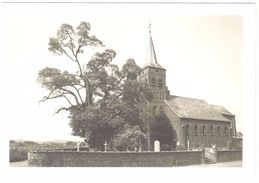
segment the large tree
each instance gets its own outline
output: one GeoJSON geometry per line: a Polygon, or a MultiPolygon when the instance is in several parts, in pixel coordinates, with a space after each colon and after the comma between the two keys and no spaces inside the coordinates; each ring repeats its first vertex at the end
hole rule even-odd
{"type": "Polygon", "coordinates": [[[69,111],[70,125],[73,135],[85,138],[91,147],[97,149],[102,149],[104,141],[112,142],[114,138],[119,142],[119,136],[124,137],[123,133],[127,133],[132,129],[137,135],[135,139],[137,141],[144,137],[147,132],[146,123],[146,112],[143,108],[152,97],[147,86],[137,82],[137,77],[140,71],[140,67],[136,65],[134,59],[129,59],[120,70],[117,65],[111,64],[116,54],[114,50],[105,48],[102,42],[95,36],[90,34],[90,24],[82,21],[79,26],[75,29],[70,25],[66,24],[62,24],[55,37],[51,37],[49,41],[49,51],[57,55],[65,55],[70,62],[74,63],[77,69],[73,72],[63,71],[59,69],[47,67],[39,71],[38,80],[49,92],[41,101],[45,101],[60,98],[65,100],[67,104],[58,109],[57,113],[63,110],[69,111]],[[97,48],[102,48],[102,52],[97,52],[92,55],[90,60],[86,63],[82,62],[81,56],[87,48],[97,48]],[[140,130],[137,134],[135,130],[140,130]]]}

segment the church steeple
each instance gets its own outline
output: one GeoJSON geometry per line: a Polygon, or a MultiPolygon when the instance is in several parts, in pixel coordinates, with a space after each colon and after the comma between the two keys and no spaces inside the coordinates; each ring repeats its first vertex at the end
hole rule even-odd
{"type": "Polygon", "coordinates": [[[163,101],[166,99],[168,91],[167,89],[166,82],[166,69],[165,69],[158,63],[156,55],[152,37],[151,32],[151,25],[149,22],[149,42],[147,56],[146,61],[146,65],[143,67],[141,72],[139,76],[139,81],[143,82],[150,86],[153,94],[153,100],[157,102],[158,101],[163,101]]]}
{"type": "Polygon", "coordinates": [[[143,67],[145,67],[149,66],[158,68],[163,69],[165,69],[157,62],[157,58],[156,55],[153,41],[151,33],[151,24],[150,21],[148,26],[149,28],[149,41],[146,60],[146,65],[143,67]]]}

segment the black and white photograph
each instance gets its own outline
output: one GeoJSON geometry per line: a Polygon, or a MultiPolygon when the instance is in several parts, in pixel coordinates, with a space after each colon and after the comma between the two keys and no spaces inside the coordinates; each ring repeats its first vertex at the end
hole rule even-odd
{"type": "Polygon", "coordinates": [[[226,168],[240,172],[253,171],[256,166],[255,111],[255,3],[208,3],[132,2],[118,3],[71,2],[11,3],[1,3],[3,32],[1,41],[4,58],[1,63],[3,94],[3,130],[7,156],[5,161],[9,172],[18,170],[22,167],[31,170],[37,167],[58,169],[62,167],[71,168],[79,167],[84,168],[98,167],[135,168],[140,171],[146,167],[158,168],[162,167],[173,172],[182,169],[194,170],[196,175],[201,167],[203,171],[214,169],[223,173],[226,168]]]}

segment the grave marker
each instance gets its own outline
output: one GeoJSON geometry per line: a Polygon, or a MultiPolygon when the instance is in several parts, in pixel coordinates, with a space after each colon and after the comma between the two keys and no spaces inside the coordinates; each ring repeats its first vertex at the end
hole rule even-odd
{"type": "Polygon", "coordinates": [[[160,152],[160,143],[157,139],[155,142],[154,140],[154,151],[156,152],[160,152]]]}

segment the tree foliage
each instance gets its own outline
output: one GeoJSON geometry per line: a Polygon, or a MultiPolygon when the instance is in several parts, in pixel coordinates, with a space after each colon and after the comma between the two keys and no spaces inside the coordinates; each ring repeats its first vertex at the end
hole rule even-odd
{"type": "Polygon", "coordinates": [[[162,112],[159,115],[154,118],[151,122],[151,137],[152,141],[158,140],[159,141],[160,141],[161,146],[161,150],[172,150],[172,148],[175,148],[176,138],[176,132],[172,127],[171,123],[168,117],[162,112]]]}
{"type": "Polygon", "coordinates": [[[49,51],[56,55],[65,55],[78,68],[72,73],[67,71],[63,71],[56,68],[46,67],[39,71],[38,76],[38,80],[44,88],[49,91],[48,95],[43,97],[42,102],[53,99],[61,98],[65,100],[67,104],[58,109],[57,113],[63,110],[69,111],[70,126],[72,130],[73,135],[85,138],[91,148],[102,149],[104,141],[114,142],[117,147],[122,147],[122,143],[127,143],[127,149],[137,144],[138,140],[145,137],[145,133],[147,133],[146,125],[146,112],[143,107],[151,100],[152,96],[148,87],[136,80],[141,70],[139,66],[135,63],[134,59],[128,59],[121,69],[112,62],[116,55],[114,50],[105,48],[103,43],[95,36],[90,34],[91,27],[89,23],[85,22],[81,22],[79,26],[75,29],[70,25],[66,24],[62,24],[55,37],[51,37],[49,41],[49,51]],[[95,47],[102,47],[104,51],[93,54],[90,60],[85,64],[80,60],[80,56],[86,48],[93,48],[95,47]],[[126,137],[130,141],[125,141],[126,137]]]}
{"type": "Polygon", "coordinates": [[[132,126],[125,124],[122,131],[113,138],[111,143],[112,143],[116,150],[125,151],[129,150],[133,150],[138,147],[140,146],[141,139],[142,140],[147,138],[147,135],[141,131],[141,130],[138,125],[132,126]]]}

